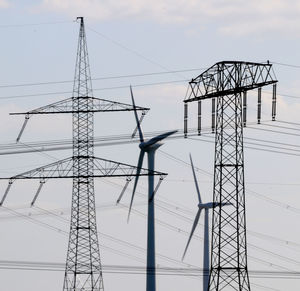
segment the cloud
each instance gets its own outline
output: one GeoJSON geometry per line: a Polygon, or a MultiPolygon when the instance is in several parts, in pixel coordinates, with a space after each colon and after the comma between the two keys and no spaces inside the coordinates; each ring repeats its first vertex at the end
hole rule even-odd
{"type": "Polygon", "coordinates": [[[7,8],[11,6],[11,4],[6,0],[0,0],[0,8],[7,8]]]}
{"type": "Polygon", "coordinates": [[[211,25],[219,34],[235,36],[264,34],[268,32],[282,32],[292,35],[300,30],[300,22],[299,18],[300,4],[298,0],[253,0],[249,1],[237,0],[213,0],[207,1],[191,0],[187,1],[181,0],[154,0],[150,1],[142,0],[125,0],[121,1],[105,0],[66,0],[62,1],[58,0],[43,0],[37,9],[40,11],[49,11],[66,14],[73,17],[78,16],[83,16],[98,20],[131,19],[136,19],[152,21],[165,24],[190,25],[197,25],[200,29],[204,26],[208,29],[211,25]]]}

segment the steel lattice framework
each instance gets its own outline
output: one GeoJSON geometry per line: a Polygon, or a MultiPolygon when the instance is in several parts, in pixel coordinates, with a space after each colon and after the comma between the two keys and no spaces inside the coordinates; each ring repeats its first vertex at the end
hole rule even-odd
{"type": "MultiPolygon", "coordinates": [[[[31,115],[38,114],[71,113],[73,118],[73,156],[59,161],[9,178],[9,183],[0,204],[3,204],[14,181],[20,179],[40,179],[40,184],[32,202],[34,204],[45,181],[51,178],[73,178],[73,183],[70,231],[63,289],[65,291],[77,290],[86,291],[97,291],[104,290],[96,221],[95,203],[94,182],[94,177],[126,177],[127,181],[131,180],[131,176],[136,176],[137,168],[127,164],[94,157],[94,112],[131,111],[135,109],[131,105],[93,97],[86,39],[83,18],[79,16],[80,24],[79,38],[73,92],[73,97],[23,113],[12,113],[25,115],[25,120],[17,140],[19,140],[31,115]]],[[[161,179],[167,174],[140,168],[140,175],[160,175],[161,179]]],[[[136,106],[135,110],[142,111],[141,119],[149,109],[136,106]]]]}
{"type": "Polygon", "coordinates": [[[243,142],[243,116],[245,105],[242,101],[242,94],[249,90],[276,83],[271,64],[231,61],[223,61],[216,64],[194,79],[190,80],[191,93],[185,100],[185,121],[187,117],[187,102],[199,101],[198,106],[201,111],[201,99],[216,98],[216,109],[213,101],[213,128],[215,132],[215,149],[213,201],[220,204],[231,203],[228,207],[217,207],[213,209],[212,226],[211,260],[210,277],[208,290],[213,291],[229,290],[250,291],[250,285],[247,266],[246,222],[245,211],[244,161],[243,142]]]}

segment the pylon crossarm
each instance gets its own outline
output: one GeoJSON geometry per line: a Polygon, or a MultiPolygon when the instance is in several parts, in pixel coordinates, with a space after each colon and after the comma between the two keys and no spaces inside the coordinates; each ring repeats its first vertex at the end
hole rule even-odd
{"type": "Polygon", "coordinates": [[[69,176],[73,176],[73,157],[68,158],[40,167],[34,169],[8,178],[4,178],[0,177],[1,180],[5,179],[9,179],[9,182],[5,192],[0,203],[0,206],[2,206],[10,190],[12,185],[15,180],[25,179],[39,179],[40,181],[37,191],[30,205],[33,206],[43,186],[48,179],[53,178],[64,178],[69,176]]]}
{"type": "MultiPolygon", "coordinates": [[[[100,112],[110,112],[131,111],[135,110],[131,104],[122,103],[93,97],[74,97],[63,100],[35,109],[31,110],[27,112],[18,112],[10,113],[10,115],[25,115],[25,120],[20,131],[18,136],[15,142],[19,142],[20,139],[28,122],[29,118],[33,115],[42,114],[49,114],[72,113],[77,113],[100,112]],[[87,110],[80,109],[74,111],[74,99],[83,99],[86,101],[87,99],[91,100],[92,107],[87,110]]],[[[142,111],[141,122],[145,115],[150,109],[144,107],[136,106],[136,110],[142,111]]]]}
{"type": "MultiPolygon", "coordinates": [[[[10,113],[10,115],[24,115],[28,116],[36,114],[48,114],[69,113],[78,113],[97,112],[132,111],[134,110],[132,105],[124,103],[117,102],[93,97],[73,97],[67,99],[50,104],[27,112],[14,113],[10,113]],[[93,104],[92,108],[88,110],[74,110],[74,106],[73,103],[74,99],[84,99],[84,100],[88,99],[92,100],[93,104]]],[[[150,110],[149,108],[141,107],[137,106],[136,109],[142,111],[146,114],[150,110]]]]}
{"type": "MultiPolygon", "coordinates": [[[[56,178],[75,178],[73,177],[81,178],[78,175],[74,176],[73,171],[73,161],[77,157],[70,157],[41,167],[13,176],[9,177],[0,177],[0,180],[6,180],[13,181],[23,179],[23,180],[30,179],[44,179],[44,180],[56,178]]],[[[136,176],[137,167],[127,164],[105,159],[93,157],[94,171],[93,177],[127,177],[136,176]]],[[[144,168],[141,168],[140,176],[145,176],[154,175],[165,176],[168,174],[162,172],[154,171],[150,171],[144,168]]],[[[90,159],[91,157],[87,157],[85,158],[90,159]]]]}
{"type": "Polygon", "coordinates": [[[205,99],[239,93],[258,88],[271,84],[277,83],[278,82],[272,69],[272,64],[268,63],[260,63],[236,61],[223,61],[217,63],[195,78],[194,78],[189,82],[190,88],[190,93],[184,101],[185,103],[205,99]]]}
{"type": "MultiPolygon", "coordinates": [[[[127,164],[114,161],[95,157],[94,160],[94,177],[125,177],[128,179],[133,176],[136,176],[136,172],[137,168],[138,167],[127,164]]],[[[150,170],[144,168],[140,168],[141,170],[139,176],[145,176],[154,175],[165,176],[168,174],[160,172],[156,171],[148,171],[150,170]]]]}
{"type": "MultiPolygon", "coordinates": [[[[0,177],[0,181],[4,179],[9,181],[8,185],[0,203],[0,207],[3,204],[14,181],[18,180],[37,179],[41,181],[31,204],[32,205],[34,204],[44,184],[48,179],[67,178],[78,178],[99,177],[97,178],[106,177],[125,177],[128,179],[133,176],[136,176],[137,167],[131,165],[100,158],[92,157],[93,161],[94,167],[94,174],[91,176],[77,175],[75,176],[73,172],[73,165],[75,157],[71,157],[40,167],[34,169],[11,177],[5,178],[0,177]]],[[[168,174],[156,171],[150,171],[144,168],[141,168],[140,176],[157,175],[164,177],[168,174]]],[[[87,157],[85,158],[90,159],[91,157],[87,157]]]]}
{"type": "Polygon", "coordinates": [[[44,166],[33,169],[11,177],[7,178],[0,177],[0,180],[7,179],[14,181],[16,180],[23,179],[40,179],[42,178],[46,180],[50,178],[66,178],[70,176],[71,178],[73,175],[73,159],[74,158],[71,157],[64,159],[44,166]]]}

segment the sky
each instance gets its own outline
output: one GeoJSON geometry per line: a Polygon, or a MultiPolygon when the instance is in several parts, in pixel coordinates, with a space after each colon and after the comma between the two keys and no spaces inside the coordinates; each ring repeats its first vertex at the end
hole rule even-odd
{"type": "MultiPolygon", "coordinates": [[[[248,254],[248,265],[252,290],[296,290],[300,280],[288,276],[293,271],[300,272],[300,234],[296,226],[300,216],[299,180],[300,92],[299,88],[300,68],[299,50],[300,40],[300,2],[291,0],[214,1],[174,0],[126,0],[120,1],[72,0],[16,1],[0,0],[1,65],[0,74],[0,177],[8,177],[71,156],[71,150],[21,154],[2,154],[13,148],[23,121],[23,116],[10,116],[10,112],[24,112],[71,96],[72,92],[79,27],[75,17],[83,16],[85,20],[94,96],[130,104],[129,86],[132,85],[137,105],[151,108],[142,125],[145,132],[152,132],[183,128],[183,102],[189,81],[217,62],[235,60],[259,62],[271,61],[278,82],[277,122],[271,122],[271,87],[263,88],[262,125],[256,125],[256,90],[248,94],[248,126],[244,129],[245,145],[245,169],[248,254]],[[257,277],[257,271],[270,272],[270,276],[257,277]]],[[[0,210],[0,272],[1,290],[9,291],[62,290],[68,238],[72,181],[47,181],[34,208],[30,208],[30,203],[37,188],[37,181],[19,181],[15,183],[4,205],[0,210]],[[42,264],[58,263],[63,271],[35,270],[33,263],[42,264]],[[31,270],[19,270],[14,266],[7,268],[5,261],[31,264],[31,270]]],[[[193,157],[203,201],[212,201],[214,153],[214,135],[210,133],[211,106],[209,101],[203,103],[203,136],[167,140],[156,154],[156,170],[169,173],[156,194],[156,224],[157,264],[161,267],[183,268],[202,267],[203,232],[202,216],[184,261],[181,259],[197,209],[197,198],[189,162],[189,152],[193,157]]],[[[147,198],[147,180],[141,178],[130,221],[127,225],[127,214],[131,196],[130,185],[119,207],[115,203],[125,183],[124,179],[98,179],[95,185],[101,261],[104,267],[104,290],[130,289],[134,291],[145,289],[145,275],[109,273],[108,265],[145,267],[147,198]]],[[[53,116],[32,117],[21,139],[24,148],[30,148],[30,144],[72,138],[71,116],[53,116]]],[[[114,135],[130,135],[136,126],[132,112],[100,114],[95,115],[95,136],[109,138],[114,135]]],[[[134,142],[121,145],[100,146],[95,148],[95,156],[136,165],[139,152],[138,144],[134,142]]],[[[157,290],[202,290],[202,276],[160,275],[157,279],[157,290]]],[[[196,104],[190,104],[189,128],[196,128],[196,104]]],[[[0,193],[5,190],[8,181],[0,180],[0,193]]]]}

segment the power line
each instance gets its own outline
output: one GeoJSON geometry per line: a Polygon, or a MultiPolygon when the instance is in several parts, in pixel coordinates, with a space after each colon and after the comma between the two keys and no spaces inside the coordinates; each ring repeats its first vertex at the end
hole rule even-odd
{"type": "MultiPolygon", "coordinates": [[[[63,91],[59,92],[54,92],[42,93],[34,94],[18,95],[6,96],[0,97],[0,99],[12,99],[25,98],[41,96],[46,96],[62,94],[70,94],[73,92],[71,91],[63,91]]],[[[132,84],[131,86],[135,88],[140,87],[152,86],[170,84],[179,83],[183,83],[189,81],[189,79],[183,79],[185,80],[181,80],[165,81],[148,83],[136,84],[132,84]]],[[[93,89],[93,91],[98,91],[111,90],[129,88],[129,86],[127,85],[122,85],[124,86],[119,86],[105,87],[93,89]]]]}
{"type": "MultiPolygon", "coordinates": [[[[0,145],[0,155],[16,154],[23,153],[38,152],[62,150],[71,149],[71,140],[67,140],[54,140],[43,142],[18,144],[14,143],[4,144],[0,145]],[[32,149],[23,149],[29,147],[32,149]]],[[[298,153],[300,149],[300,145],[278,142],[273,140],[259,139],[245,137],[245,144],[251,145],[245,147],[251,149],[295,156],[299,156],[298,153]],[[255,141],[253,142],[248,142],[247,140],[255,141]],[[274,151],[270,148],[276,149],[274,151]],[[263,144],[260,143],[267,143],[263,144]]],[[[130,135],[124,134],[126,135],[118,135],[102,137],[95,137],[95,146],[106,146],[126,144],[139,142],[137,138],[132,139],[130,135]]],[[[190,135],[188,136],[191,140],[202,141],[212,143],[204,138],[213,138],[208,127],[203,130],[201,137],[197,133],[197,129],[195,128],[190,129],[190,135]],[[198,137],[196,139],[190,138],[198,136],[198,137]]],[[[258,130],[283,134],[300,136],[300,134],[289,133],[276,130],[254,127],[253,128],[250,122],[248,128],[258,130]]],[[[170,138],[177,139],[183,137],[183,130],[178,128],[178,133],[170,138]]],[[[150,136],[162,132],[160,131],[159,131],[145,133],[150,136]]],[[[263,123],[270,127],[278,127],[274,125],[263,123]]],[[[293,129],[288,127],[284,127],[288,129],[293,129]]]]}
{"type": "MultiPolygon", "coordinates": [[[[65,235],[69,234],[65,231],[59,228],[49,224],[36,219],[30,216],[27,216],[16,211],[10,208],[2,206],[4,209],[15,214],[15,215],[20,216],[27,219],[31,222],[38,225],[45,227],[51,230],[53,230],[61,234],[65,235]]],[[[156,223],[176,232],[186,235],[188,235],[188,231],[183,230],[163,221],[156,218],[156,223]]],[[[262,258],[258,258],[251,256],[249,256],[249,258],[263,264],[273,267],[290,271],[289,269],[261,259],[262,258]]],[[[127,253],[122,252],[118,250],[112,249],[108,247],[101,243],[101,247],[107,249],[111,252],[113,252],[114,251],[123,256],[130,257],[127,253]]],[[[146,218],[146,215],[141,212],[134,209],[133,208],[132,212],[135,213],[144,218],[146,218]]],[[[122,204],[121,203],[122,208],[120,209],[126,209],[127,212],[128,207],[122,204]]],[[[137,261],[139,260],[139,258],[133,255],[133,259],[137,261]]],[[[203,239],[199,236],[195,235],[195,238],[198,239],[202,240],[203,239]]]]}
{"type": "MultiPolygon", "coordinates": [[[[30,270],[34,269],[42,271],[45,270],[50,271],[54,270],[59,271],[63,270],[65,264],[56,262],[46,262],[24,261],[20,261],[4,260],[0,262],[1,268],[5,268],[16,267],[23,270],[30,270]]],[[[161,274],[170,275],[181,275],[204,276],[209,275],[209,271],[202,268],[197,267],[193,268],[179,268],[163,267],[158,265],[156,268],[157,273],[161,274]]],[[[112,265],[104,264],[103,267],[104,272],[117,271],[126,274],[146,274],[147,270],[144,266],[124,265],[112,265]]],[[[299,279],[300,272],[294,271],[278,271],[256,270],[250,270],[250,274],[255,276],[259,276],[259,278],[266,278],[263,276],[273,276],[277,278],[279,276],[283,276],[287,277],[291,279],[299,279]]],[[[150,273],[153,270],[149,270],[150,273]]]]}
{"type": "Polygon", "coordinates": [[[87,27],[88,29],[93,32],[98,36],[107,40],[111,42],[125,50],[144,60],[145,60],[153,65],[157,66],[165,70],[169,70],[170,69],[153,60],[145,56],[139,52],[126,46],[118,41],[115,40],[108,36],[103,34],[96,30],[88,26],[87,27]]]}
{"type": "Polygon", "coordinates": [[[0,28],[4,28],[19,27],[35,26],[46,25],[60,24],[69,23],[73,23],[70,21],[56,21],[54,22],[46,22],[34,23],[13,24],[4,24],[0,25],[0,28]]]}
{"type": "MultiPolygon", "coordinates": [[[[265,195],[263,195],[259,193],[248,188],[246,188],[246,191],[253,195],[270,203],[280,207],[298,214],[300,213],[300,209],[279,201],[270,198],[265,195]]],[[[167,157],[168,157],[179,163],[180,163],[187,167],[190,167],[190,164],[187,162],[175,156],[165,152],[160,149],[159,152],[160,153],[161,153],[167,157]]],[[[195,171],[199,171],[208,176],[212,177],[214,175],[213,174],[209,172],[198,167],[195,167],[195,171]]]]}
{"type": "MultiPolygon", "coordinates": [[[[183,69],[167,71],[156,72],[140,73],[123,75],[119,75],[106,77],[99,77],[90,79],[93,81],[100,80],[111,80],[115,79],[132,78],[138,77],[153,76],[157,75],[174,74],[181,72],[187,72],[196,71],[204,69],[205,68],[192,68],[190,69],[183,69]]],[[[62,81],[56,81],[42,82],[30,83],[18,84],[4,85],[0,85],[0,88],[11,88],[22,87],[37,86],[48,85],[61,84],[72,83],[75,81],[71,80],[66,80],[62,81]]]]}
{"type": "Polygon", "coordinates": [[[279,62],[271,61],[271,63],[278,65],[289,67],[291,67],[299,69],[300,67],[299,65],[290,64],[284,63],[279,62]]]}

